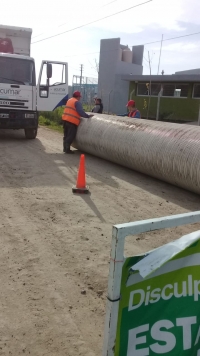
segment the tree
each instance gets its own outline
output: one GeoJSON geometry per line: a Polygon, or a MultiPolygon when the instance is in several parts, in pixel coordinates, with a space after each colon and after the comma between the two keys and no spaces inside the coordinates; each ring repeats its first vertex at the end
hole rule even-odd
{"type": "Polygon", "coordinates": [[[95,68],[99,76],[99,63],[96,58],[94,59],[95,63],[95,68]]]}

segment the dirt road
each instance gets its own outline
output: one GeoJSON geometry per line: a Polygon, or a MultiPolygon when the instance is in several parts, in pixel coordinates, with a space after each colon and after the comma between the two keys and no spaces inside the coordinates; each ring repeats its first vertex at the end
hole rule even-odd
{"type": "MultiPolygon", "coordinates": [[[[31,141],[25,141],[23,132],[0,132],[0,158],[1,162],[0,177],[0,226],[1,230],[0,249],[0,322],[0,355],[69,356],[101,356],[102,345],[111,235],[112,224],[199,210],[200,197],[100,159],[86,155],[87,173],[87,182],[90,186],[91,196],[73,196],[71,186],[76,182],[77,170],[80,154],[77,150],[73,156],[63,155],[62,150],[62,135],[40,127],[38,139],[31,141]]],[[[129,249],[135,252],[144,251],[189,232],[200,228],[199,224],[184,227],[169,231],[158,232],[143,236],[138,240],[129,238],[129,249]]]]}

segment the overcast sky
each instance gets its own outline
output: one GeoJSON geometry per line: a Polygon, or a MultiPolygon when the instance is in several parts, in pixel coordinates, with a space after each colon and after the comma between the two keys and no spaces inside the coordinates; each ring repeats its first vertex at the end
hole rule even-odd
{"type": "MultiPolygon", "coordinates": [[[[131,46],[159,40],[164,33],[164,39],[180,36],[200,31],[200,0],[154,0],[148,3],[117,15],[84,27],[32,45],[31,55],[36,59],[37,72],[42,59],[66,61],[69,65],[69,85],[73,74],[79,75],[81,62],[84,66],[84,76],[97,77],[94,61],[99,59],[100,39],[120,37],[122,44],[131,46]]],[[[99,1],[87,0],[78,0],[74,1],[64,0],[53,1],[49,0],[1,0],[1,24],[33,28],[32,42],[72,29],[76,27],[147,1],[148,0],[103,0],[99,1]]],[[[196,35],[164,42],[161,60],[160,70],[164,70],[167,75],[179,70],[200,68],[200,34],[196,35]]],[[[160,47],[160,43],[145,46],[144,74],[149,73],[147,58],[149,51],[152,62],[152,73],[157,74],[160,47]]]]}

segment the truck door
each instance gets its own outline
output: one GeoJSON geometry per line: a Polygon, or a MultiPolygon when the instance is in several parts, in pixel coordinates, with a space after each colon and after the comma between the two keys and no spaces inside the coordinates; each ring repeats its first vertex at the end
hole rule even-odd
{"type": "Polygon", "coordinates": [[[55,109],[60,106],[64,105],[68,99],[68,68],[67,63],[63,62],[47,61],[42,61],[37,88],[37,111],[51,111],[55,109]]]}

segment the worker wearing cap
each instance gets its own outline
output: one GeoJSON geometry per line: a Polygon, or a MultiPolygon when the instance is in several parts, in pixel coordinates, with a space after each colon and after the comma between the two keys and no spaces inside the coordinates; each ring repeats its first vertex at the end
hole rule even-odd
{"type": "Polygon", "coordinates": [[[103,107],[102,100],[99,98],[95,98],[95,105],[92,110],[93,113],[101,113],[102,115],[103,111],[103,107]]]}
{"type": "Polygon", "coordinates": [[[131,101],[128,101],[127,105],[126,105],[128,109],[129,112],[123,115],[118,115],[121,116],[127,116],[133,118],[141,118],[141,116],[140,111],[136,108],[135,103],[135,101],[133,100],[129,100],[131,101]]]}
{"type": "Polygon", "coordinates": [[[89,115],[84,111],[81,102],[80,104],[81,94],[78,90],[73,93],[73,97],[68,100],[65,107],[62,117],[64,130],[63,147],[63,152],[69,154],[73,153],[73,151],[69,149],[71,145],[75,138],[78,126],[80,124],[81,118],[81,117],[88,118],[92,117],[94,115],[89,115]]]}
{"type": "Polygon", "coordinates": [[[135,118],[141,118],[141,116],[140,112],[136,107],[135,101],[133,100],[129,100],[131,101],[128,101],[127,105],[126,105],[128,109],[129,113],[128,112],[128,117],[135,118]]]}

